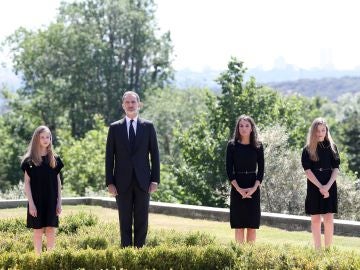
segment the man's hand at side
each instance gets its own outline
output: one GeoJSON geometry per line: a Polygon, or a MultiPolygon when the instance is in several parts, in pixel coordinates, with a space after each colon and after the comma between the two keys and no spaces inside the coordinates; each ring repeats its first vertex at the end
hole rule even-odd
{"type": "Polygon", "coordinates": [[[118,195],[117,190],[115,186],[116,185],[110,184],[108,186],[108,191],[112,196],[116,196],[118,195]]]}
{"type": "Polygon", "coordinates": [[[158,187],[158,183],[156,182],[151,182],[149,188],[149,193],[152,193],[156,191],[158,187]]]}

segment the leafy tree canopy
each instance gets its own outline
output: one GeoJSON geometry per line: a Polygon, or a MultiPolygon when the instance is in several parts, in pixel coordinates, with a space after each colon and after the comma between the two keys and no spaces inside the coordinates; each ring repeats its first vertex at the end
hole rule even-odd
{"type": "Polygon", "coordinates": [[[14,66],[16,71],[23,75],[25,88],[18,92],[23,97],[36,101],[38,112],[43,121],[53,129],[57,128],[59,124],[58,117],[66,112],[70,122],[72,134],[76,136],[81,136],[94,125],[93,118],[95,114],[102,114],[107,124],[119,117],[119,100],[125,90],[135,90],[142,96],[145,90],[154,87],[163,87],[172,77],[171,59],[172,47],[170,37],[170,32],[160,35],[155,19],[155,3],[151,0],[87,0],[73,3],[62,3],[56,22],[51,24],[46,28],[33,32],[20,27],[7,41],[12,50],[14,66]]]}

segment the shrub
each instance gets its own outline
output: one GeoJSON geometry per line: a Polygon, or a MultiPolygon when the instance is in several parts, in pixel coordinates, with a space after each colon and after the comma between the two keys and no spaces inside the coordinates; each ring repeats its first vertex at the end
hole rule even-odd
{"type": "Polygon", "coordinates": [[[263,211],[271,212],[297,214],[304,214],[304,205],[306,189],[306,178],[300,162],[301,153],[290,148],[288,141],[288,136],[284,127],[278,126],[274,126],[261,132],[264,145],[265,165],[265,172],[264,179],[261,190],[261,206],[263,211]],[[277,195],[281,193],[281,197],[277,195]]]}
{"type": "Polygon", "coordinates": [[[175,246],[203,246],[213,244],[215,243],[215,237],[205,233],[197,232],[190,232],[185,235],[180,233],[173,230],[151,230],[147,238],[146,245],[150,247],[153,247],[161,245],[167,245],[172,247],[175,246]]]}
{"type": "Polygon", "coordinates": [[[25,218],[8,218],[6,219],[0,219],[0,232],[10,232],[14,233],[23,232],[27,230],[25,218]]]}
{"type": "Polygon", "coordinates": [[[81,240],[78,246],[81,249],[89,249],[87,248],[96,249],[106,249],[108,245],[108,244],[105,238],[100,236],[89,236],[82,240],[81,240]]]}
{"type": "Polygon", "coordinates": [[[0,188],[0,199],[5,199],[3,200],[12,199],[24,199],[25,197],[24,190],[24,186],[25,186],[23,181],[19,181],[20,182],[16,185],[13,185],[12,187],[7,190],[3,191],[2,192],[0,188]]]}
{"type": "Polygon", "coordinates": [[[97,224],[98,222],[98,217],[90,213],[80,212],[78,212],[78,213],[67,216],[66,216],[61,220],[60,225],[58,231],[59,233],[72,234],[76,233],[77,232],[79,228],[86,226],[93,226],[97,224]]]}
{"type": "Polygon", "coordinates": [[[312,249],[287,245],[282,246],[254,244],[250,245],[238,245],[226,246],[216,245],[194,246],[181,246],[171,247],[164,245],[139,249],[129,248],[122,249],[116,248],[110,248],[106,250],[96,250],[92,249],[80,250],[68,249],[45,253],[38,258],[32,253],[25,253],[5,252],[0,255],[0,269],[6,269],[10,268],[21,269],[141,269],[233,269],[301,269],[307,270],[320,269],[354,270],[360,268],[360,252],[339,251],[334,249],[316,252],[312,249]]]}

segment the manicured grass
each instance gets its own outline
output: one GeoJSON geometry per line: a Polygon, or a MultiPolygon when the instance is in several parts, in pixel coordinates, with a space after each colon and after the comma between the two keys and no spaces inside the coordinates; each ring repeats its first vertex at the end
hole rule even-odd
{"type": "MultiPolygon", "coordinates": [[[[210,234],[215,237],[218,243],[228,245],[234,240],[234,232],[230,227],[229,222],[223,222],[194,219],[170,216],[158,214],[150,214],[149,227],[151,231],[166,230],[174,230],[178,232],[198,231],[210,234]]],[[[267,243],[283,245],[287,244],[301,246],[312,246],[312,237],[310,232],[291,232],[284,230],[272,228],[265,226],[261,226],[257,233],[257,243],[267,243]]],[[[77,205],[79,206],[64,206],[62,216],[76,213],[80,211],[92,213],[99,217],[99,222],[112,223],[118,223],[118,215],[117,210],[105,208],[98,206],[77,205]]],[[[334,248],[341,250],[360,250],[360,237],[352,237],[334,236],[334,248]]],[[[0,210],[0,218],[22,217],[26,216],[26,208],[17,208],[15,209],[4,209],[0,210]]],[[[119,237],[117,233],[115,237],[119,237]]]]}

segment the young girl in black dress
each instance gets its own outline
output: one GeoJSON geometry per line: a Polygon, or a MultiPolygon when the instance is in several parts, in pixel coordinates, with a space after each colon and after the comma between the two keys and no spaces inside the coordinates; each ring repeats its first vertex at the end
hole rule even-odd
{"type": "Polygon", "coordinates": [[[59,222],[58,217],[62,211],[61,204],[61,182],[59,173],[63,166],[61,159],[55,155],[52,145],[52,136],[48,127],[44,126],[39,126],[34,132],[26,153],[22,158],[21,167],[24,172],[25,192],[28,199],[27,220],[27,228],[33,228],[33,237],[34,247],[36,254],[40,254],[42,250],[42,236],[45,231],[46,238],[47,250],[53,249],[55,244],[55,227],[58,227],[59,222]]]}
{"type": "Polygon", "coordinates": [[[334,226],[333,223],[333,213],[337,213],[337,191],[336,178],[338,174],[340,161],[339,154],[330,134],[329,128],[324,119],[320,118],[316,118],[313,122],[309,130],[306,145],[302,153],[302,163],[307,179],[307,193],[305,203],[305,212],[311,216],[311,227],[315,249],[321,249],[321,216],[323,217],[325,245],[326,248],[330,246],[332,242],[334,226]]]}
{"type": "Polygon", "coordinates": [[[258,229],[260,224],[260,185],[262,181],[264,172],[264,152],[262,144],[259,142],[256,127],[254,121],[251,117],[242,114],[237,121],[236,127],[234,133],[233,139],[228,143],[226,155],[226,167],[228,178],[231,183],[230,206],[230,220],[231,228],[235,229],[235,241],[242,244],[245,240],[245,229],[247,230],[246,235],[246,242],[254,242],[256,239],[256,229],[258,229]]]}

